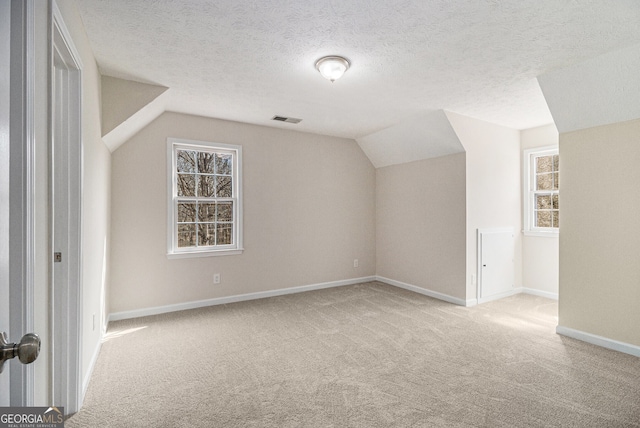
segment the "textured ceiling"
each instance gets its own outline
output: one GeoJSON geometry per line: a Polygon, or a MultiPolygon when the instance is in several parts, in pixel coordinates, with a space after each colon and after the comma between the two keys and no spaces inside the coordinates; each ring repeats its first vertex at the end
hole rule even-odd
{"type": "Polygon", "coordinates": [[[76,0],[102,74],[168,87],[167,110],[357,139],[440,108],[519,130],[551,123],[552,119],[535,76],[617,49],[640,43],[640,2],[636,0],[401,0],[393,1],[351,0],[235,0],[76,0]],[[343,78],[333,84],[321,77],[314,67],[315,60],[330,53],[346,56],[353,65],[343,78]],[[299,125],[277,123],[269,120],[274,114],[304,119],[299,125]]]}
{"type": "Polygon", "coordinates": [[[640,117],[640,44],[632,47],[611,52],[570,67],[555,71],[539,76],[538,80],[554,118],[557,129],[561,133],[632,120],[640,117]]]}

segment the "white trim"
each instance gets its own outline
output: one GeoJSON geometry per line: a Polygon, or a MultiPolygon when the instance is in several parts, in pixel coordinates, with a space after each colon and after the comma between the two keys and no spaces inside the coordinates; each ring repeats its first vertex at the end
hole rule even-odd
{"type": "Polygon", "coordinates": [[[167,137],[167,258],[171,259],[182,258],[237,255],[243,253],[243,207],[242,166],[242,146],[219,143],[207,141],[191,140],[172,137],[167,137]],[[201,148],[205,150],[218,149],[229,152],[233,157],[234,194],[230,199],[234,199],[234,244],[209,250],[201,248],[193,249],[177,249],[175,225],[177,216],[174,203],[175,193],[174,185],[176,180],[175,161],[175,153],[178,148],[196,149],[201,148]]]}
{"type": "Polygon", "coordinates": [[[510,290],[483,298],[479,298],[478,300],[478,304],[486,303],[515,295],[523,293],[523,289],[521,288],[512,288],[514,289],[510,290]]]}
{"type": "Polygon", "coordinates": [[[53,254],[49,253],[49,280],[52,288],[50,302],[51,334],[51,399],[60,406],[64,406],[67,413],[71,415],[80,409],[84,397],[82,393],[82,247],[83,163],[82,136],[82,62],[56,2],[52,0],[50,4],[49,98],[50,178],[49,188],[50,196],[50,228],[51,250],[56,251],[53,245],[61,245],[59,251],[63,251],[63,263],[67,263],[67,272],[59,275],[54,274],[53,254]],[[56,124],[55,97],[56,72],[64,68],[57,67],[54,59],[56,54],[63,60],[66,71],[65,77],[68,81],[62,95],[66,103],[66,121],[63,128],[56,124]],[[60,230],[56,232],[56,213],[64,213],[60,230]],[[56,195],[56,187],[62,190],[61,198],[56,195]],[[62,211],[55,207],[62,202],[62,211]],[[57,165],[63,159],[66,165],[57,165]],[[56,148],[63,152],[56,153],[56,148]]]}
{"type": "Polygon", "coordinates": [[[104,336],[104,335],[101,331],[100,338],[95,349],[92,357],[89,363],[89,366],[85,377],[82,382],[82,396],[84,397],[86,393],[99,355],[104,336]]]}
{"type": "Polygon", "coordinates": [[[52,0],[52,15],[53,23],[57,26],[61,36],[62,36],[61,41],[64,43],[65,47],[69,52],[75,65],[78,70],[82,70],[84,68],[82,63],[81,58],[74,44],[71,36],[62,17],[62,14],[57,4],[56,0],[52,0]]]}
{"type": "Polygon", "coordinates": [[[376,276],[376,281],[383,282],[383,283],[401,288],[434,298],[461,306],[467,307],[476,305],[477,303],[476,299],[469,299],[467,300],[455,297],[442,293],[434,291],[413,285],[380,276],[376,276]]]}
{"type": "Polygon", "coordinates": [[[252,293],[202,300],[136,310],[118,312],[109,314],[109,322],[146,316],[154,315],[198,308],[259,299],[298,293],[361,283],[374,281],[377,277],[369,276],[344,280],[321,283],[252,293]]]}
{"type": "Polygon", "coordinates": [[[531,199],[533,190],[532,180],[534,173],[531,159],[532,155],[537,156],[541,156],[545,154],[559,154],[559,145],[551,145],[523,150],[522,173],[522,185],[523,221],[523,234],[527,236],[550,237],[559,237],[559,229],[539,228],[532,228],[532,222],[533,200],[531,199]]]}
{"type": "Polygon", "coordinates": [[[170,252],[166,254],[168,259],[195,258],[202,257],[223,256],[238,255],[243,253],[244,248],[238,248],[240,249],[226,250],[214,250],[185,252],[173,253],[170,252]]]}
{"type": "Polygon", "coordinates": [[[522,230],[523,235],[531,237],[535,237],[554,238],[559,238],[559,231],[548,232],[540,231],[534,231],[522,230]]]}
{"type": "Polygon", "coordinates": [[[618,341],[604,337],[592,334],[559,325],[556,328],[556,333],[568,337],[592,344],[598,346],[639,357],[640,357],[640,346],[618,341]]]}
{"type": "MultiPolygon", "coordinates": [[[[107,324],[112,321],[128,319],[211,306],[278,296],[349,285],[375,281],[398,287],[460,306],[470,307],[478,304],[477,299],[461,299],[442,293],[376,275],[372,276],[293,287],[274,290],[209,299],[129,311],[109,313],[107,317],[107,324]]],[[[518,288],[504,295],[497,296],[486,301],[494,300],[516,294],[523,293],[531,294],[558,300],[555,294],[527,288],[518,288]]]]}
{"type": "Polygon", "coordinates": [[[558,293],[556,293],[529,288],[526,288],[522,287],[520,292],[526,294],[542,297],[554,300],[559,300],[558,293]]]}

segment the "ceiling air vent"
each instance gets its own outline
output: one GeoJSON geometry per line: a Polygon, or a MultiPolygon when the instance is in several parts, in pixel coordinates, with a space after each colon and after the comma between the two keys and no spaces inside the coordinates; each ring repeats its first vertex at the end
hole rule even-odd
{"type": "Polygon", "coordinates": [[[286,117],[282,116],[277,116],[277,115],[273,117],[272,120],[290,123],[296,124],[301,122],[303,120],[302,119],[286,117]]]}

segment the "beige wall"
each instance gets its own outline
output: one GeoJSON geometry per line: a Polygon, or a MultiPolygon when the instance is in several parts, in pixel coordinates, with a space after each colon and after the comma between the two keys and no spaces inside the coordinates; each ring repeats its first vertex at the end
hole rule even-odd
{"type": "Polygon", "coordinates": [[[378,275],[393,280],[451,296],[460,299],[465,299],[465,153],[434,158],[376,169],[376,263],[378,275]]]}
{"type": "Polygon", "coordinates": [[[597,127],[560,135],[560,151],[562,174],[562,229],[560,239],[560,278],[559,325],[565,327],[635,345],[640,347],[640,312],[638,308],[640,301],[640,264],[637,259],[640,252],[640,167],[640,119],[628,122],[597,127]]]}
{"type": "Polygon", "coordinates": [[[141,83],[108,76],[102,76],[101,80],[102,92],[102,135],[106,135],[117,127],[121,125],[133,116],[167,90],[168,88],[160,86],[141,83]]]}
{"type": "Polygon", "coordinates": [[[477,285],[471,280],[477,273],[477,228],[495,228],[512,227],[515,233],[515,288],[521,287],[522,271],[521,219],[520,186],[520,138],[519,131],[453,113],[447,113],[451,123],[466,151],[466,251],[467,255],[466,266],[466,299],[471,300],[477,298],[477,285]]]}
{"type": "MultiPolygon", "coordinates": [[[[558,295],[559,273],[559,236],[522,236],[522,286],[527,289],[542,292],[550,297],[558,295]]],[[[534,148],[558,144],[559,134],[554,124],[543,126],[521,131],[521,151],[534,148]]],[[[521,185],[524,190],[525,171],[523,164],[521,185]]],[[[520,157],[523,159],[523,152],[520,157]]]]}
{"type": "Polygon", "coordinates": [[[57,0],[63,18],[80,57],[83,66],[82,75],[82,148],[83,152],[82,231],[82,302],[83,308],[82,321],[82,372],[83,384],[88,381],[87,377],[101,339],[101,334],[104,327],[104,294],[107,288],[108,274],[108,254],[110,219],[110,184],[111,156],[101,139],[100,75],[80,17],[72,0],[57,0]]]}
{"type": "Polygon", "coordinates": [[[165,113],[114,152],[112,169],[112,265],[110,311],[114,313],[221,297],[370,276],[375,274],[375,173],[373,167],[355,141],[173,113],[165,113]],[[167,137],[173,137],[243,145],[244,237],[245,252],[241,255],[168,260],[166,256],[166,218],[167,188],[166,167],[167,137]],[[221,273],[221,284],[213,285],[213,273],[221,273]],[[359,268],[353,268],[354,259],[359,259],[359,268]]]}

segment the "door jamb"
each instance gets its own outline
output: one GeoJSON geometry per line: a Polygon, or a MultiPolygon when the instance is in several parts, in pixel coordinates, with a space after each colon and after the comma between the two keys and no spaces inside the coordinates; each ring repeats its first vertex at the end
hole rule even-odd
{"type": "Polygon", "coordinates": [[[51,321],[51,339],[53,352],[51,361],[52,385],[52,397],[55,405],[65,406],[65,413],[70,414],[77,412],[82,404],[82,259],[82,161],[81,120],[82,104],[81,95],[83,67],[78,53],[55,0],[50,0],[50,41],[49,64],[50,75],[49,84],[49,102],[50,120],[49,125],[50,151],[50,231],[52,252],[57,250],[53,247],[56,232],[54,226],[56,193],[54,180],[63,179],[68,185],[68,229],[61,234],[69,237],[65,245],[67,254],[63,255],[68,267],[68,280],[61,286],[54,281],[54,268],[53,253],[49,257],[51,293],[50,307],[51,321]],[[67,171],[56,171],[54,148],[58,146],[55,140],[55,120],[54,79],[56,70],[54,60],[56,51],[63,55],[69,70],[74,70],[68,74],[72,82],[64,96],[68,97],[70,109],[68,127],[68,138],[61,140],[63,153],[68,159],[67,171]]]}

